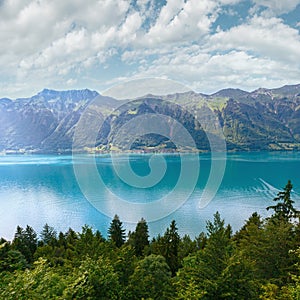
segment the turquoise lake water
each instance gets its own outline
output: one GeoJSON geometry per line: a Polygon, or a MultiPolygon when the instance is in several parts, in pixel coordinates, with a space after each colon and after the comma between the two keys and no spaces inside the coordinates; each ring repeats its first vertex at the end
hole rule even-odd
{"type": "Polygon", "coordinates": [[[215,212],[219,211],[222,217],[237,230],[255,210],[263,216],[267,216],[266,207],[272,204],[272,200],[291,178],[294,188],[293,198],[296,202],[296,206],[300,209],[300,153],[237,153],[214,159],[220,161],[212,167],[212,160],[209,154],[199,155],[194,154],[176,155],[147,155],[143,154],[117,155],[112,158],[110,155],[99,155],[95,157],[88,155],[71,156],[27,155],[14,155],[0,156],[0,236],[12,239],[17,225],[24,226],[31,225],[38,233],[46,222],[60,231],[66,231],[70,226],[78,232],[85,223],[96,229],[98,228],[105,236],[114,213],[118,213],[127,231],[135,228],[135,223],[142,216],[148,219],[151,236],[164,232],[172,219],[176,220],[180,233],[194,236],[205,230],[206,220],[210,220],[215,212]],[[216,184],[219,179],[213,176],[209,179],[210,171],[215,168],[216,174],[221,171],[226,162],[226,166],[219,189],[216,184]],[[216,192],[215,196],[206,203],[202,198],[204,189],[211,196],[216,192]],[[195,181],[195,170],[199,172],[195,181]],[[93,174],[96,169],[97,175],[93,174]]]}

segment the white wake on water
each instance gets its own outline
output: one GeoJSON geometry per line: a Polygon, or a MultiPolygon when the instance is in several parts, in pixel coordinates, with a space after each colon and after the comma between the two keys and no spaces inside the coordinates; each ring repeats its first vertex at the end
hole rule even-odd
{"type": "MultiPolygon", "coordinates": [[[[259,183],[260,181],[261,187],[259,188],[254,188],[255,191],[262,194],[264,196],[270,198],[275,198],[279,192],[283,191],[283,189],[279,189],[267,182],[261,178],[258,178],[259,183]]],[[[293,196],[296,196],[298,199],[300,195],[294,191],[292,191],[293,196]]]]}

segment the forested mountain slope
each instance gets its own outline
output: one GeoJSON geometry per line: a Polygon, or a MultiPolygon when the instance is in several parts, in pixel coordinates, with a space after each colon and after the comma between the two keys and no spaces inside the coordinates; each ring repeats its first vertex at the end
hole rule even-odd
{"type": "MultiPolygon", "coordinates": [[[[161,114],[177,121],[185,127],[193,138],[198,150],[209,151],[210,147],[205,133],[221,136],[216,129],[216,124],[220,124],[229,150],[251,151],[260,150],[292,150],[300,148],[300,84],[276,89],[259,89],[252,92],[247,92],[237,89],[225,89],[211,95],[191,92],[173,94],[166,96],[148,95],[138,99],[127,101],[101,96],[96,91],[84,90],[58,91],[45,89],[33,97],[13,100],[6,98],[0,99],[0,151],[27,151],[45,153],[71,151],[74,132],[82,114],[88,106],[93,115],[105,122],[99,130],[95,145],[85,144],[85,136],[81,137],[83,141],[78,151],[84,151],[86,147],[103,151],[116,150],[138,150],[173,151],[175,146],[169,139],[158,134],[149,134],[139,138],[127,149],[123,142],[118,143],[116,136],[121,127],[135,117],[150,114],[161,114]],[[97,97],[97,105],[89,105],[97,97]]],[[[173,132],[170,124],[169,132],[173,132]]]]}

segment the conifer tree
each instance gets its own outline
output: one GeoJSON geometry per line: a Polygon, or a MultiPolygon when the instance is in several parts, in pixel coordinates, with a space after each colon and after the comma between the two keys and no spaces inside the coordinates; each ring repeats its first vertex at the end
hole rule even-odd
{"type": "Polygon", "coordinates": [[[109,228],[108,233],[109,238],[118,248],[122,246],[125,242],[125,229],[123,229],[122,223],[117,215],[115,215],[114,218],[111,223],[109,228]]]}
{"type": "Polygon", "coordinates": [[[173,276],[175,275],[177,270],[178,270],[180,263],[178,254],[180,241],[180,237],[178,233],[178,228],[177,228],[175,220],[173,220],[170,225],[170,226],[166,231],[163,237],[164,251],[163,255],[165,258],[169,266],[173,276]]]}
{"type": "Polygon", "coordinates": [[[136,227],[136,229],[132,236],[133,236],[133,245],[135,250],[135,254],[138,256],[142,256],[144,248],[149,245],[149,239],[148,241],[149,235],[148,230],[148,226],[145,220],[145,219],[142,218],[138,223],[136,227]]]}
{"type": "Polygon", "coordinates": [[[238,246],[251,244],[251,245],[255,244],[256,240],[255,236],[258,235],[261,230],[262,232],[263,224],[263,220],[262,220],[260,215],[256,212],[254,212],[249,218],[239,231],[236,232],[233,238],[234,242],[235,240],[238,246]]]}
{"type": "Polygon", "coordinates": [[[56,241],[57,237],[57,233],[54,228],[50,226],[46,223],[43,228],[43,229],[40,234],[41,240],[44,244],[48,245],[54,243],[56,241]]]}
{"type": "Polygon", "coordinates": [[[33,261],[33,256],[37,248],[37,235],[33,228],[28,225],[27,225],[25,231],[22,227],[18,226],[15,235],[12,245],[13,249],[20,251],[24,256],[26,258],[27,262],[32,263],[33,261]]]}
{"type": "Polygon", "coordinates": [[[271,210],[270,209],[274,210],[274,215],[272,216],[278,219],[282,219],[286,221],[289,221],[294,218],[299,217],[300,213],[300,211],[296,210],[293,206],[294,202],[291,198],[291,194],[293,186],[290,180],[288,180],[288,182],[283,191],[279,192],[275,198],[272,200],[278,203],[277,204],[272,206],[267,207],[267,210],[271,210]]]}

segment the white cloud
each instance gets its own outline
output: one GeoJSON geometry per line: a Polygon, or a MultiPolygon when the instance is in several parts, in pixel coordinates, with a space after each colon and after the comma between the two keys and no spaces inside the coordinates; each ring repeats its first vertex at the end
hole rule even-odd
{"type": "Polygon", "coordinates": [[[140,13],[135,12],[127,17],[118,34],[120,38],[120,42],[125,45],[136,39],[138,30],[139,30],[142,24],[142,20],[139,14],[140,13]]]}
{"type": "Polygon", "coordinates": [[[62,39],[72,31],[78,31],[84,28],[90,34],[98,32],[103,33],[107,31],[111,28],[116,28],[126,20],[126,16],[129,6],[128,1],[122,0],[114,0],[96,1],[92,0],[84,1],[78,1],[67,0],[63,1],[55,0],[50,2],[45,0],[37,1],[34,0],[30,1],[10,1],[6,0],[0,10],[0,37],[2,42],[5,42],[7,48],[13,53],[34,54],[40,50],[62,39]]]}
{"type": "Polygon", "coordinates": [[[72,86],[76,85],[77,81],[77,79],[69,78],[71,79],[67,80],[66,84],[70,87],[74,87],[72,86]]]}
{"type": "Polygon", "coordinates": [[[89,0],[85,1],[73,0],[58,1],[31,0],[7,0],[0,6],[0,39],[3,45],[0,49],[0,77],[7,78],[15,76],[16,79],[38,80],[42,84],[52,77],[63,76],[76,69],[78,65],[87,66],[88,58],[95,57],[94,63],[103,63],[103,59],[98,59],[98,54],[101,49],[111,49],[114,44],[118,45],[130,38],[141,23],[137,22],[137,14],[127,15],[130,3],[126,0],[107,0],[101,1],[89,0]]]}
{"type": "Polygon", "coordinates": [[[203,42],[186,45],[177,44],[171,48],[166,46],[143,50],[125,51],[122,56],[123,60],[130,63],[138,61],[146,57],[155,57],[151,60],[144,60],[134,76],[165,76],[191,85],[199,91],[213,92],[220,87],[238,87],[250,90],[261,86],[272,87],[284,84],[299,82],[300,74],[299,56],[300,42],[299,32],[285,24],[278,18],[265,18],[261,16],[254,16],[241,25],[234,27],[227,31],[220,31],[214,35],[208,34],[203,38],[203,42]]]}
{"type": "Polygon", "coordinates": [[[252,87],[260,83],[282,83],[284,79],[292,81],[299,77],[299,61],[300,38],[299,31],[290,27],[275,15],[292,10],[300,1],[292,0],[283,1],[273,0],[167,0],[165,6],[154,0],[137,0],[133,6],[129,0],[63,0],[5,0],[0,7],[0,39],[3,45],[0,49],[0,72],[1,90],[21,95],[36,88],[54,87],[66,85],[73,86],[89,82],[100,85],[111,82],[119,78],[153,76],[159,77],[164,76],[178,80],[204,91],[212,90],[218,86],[237,86],[252,87]],[[226,31],[219,29],[217,33],[212,33],[212,27],[219,14],[225,9],[233,14],[240,12],[233,5],[243,1],[252,1],[254,14],[247,17],[241,24],[226,31]],[[264,12],[254,11],[263,5],[268,8],[264,12]],[[100,81],[99,70],[104,71],[100,81]],[[110,73],[111,62],[114,72],[110,73]]]}
{"type": "Polygon", "coordinates": [[[272,59],[294,64],[298,62],[300,43],[300,37],[298,31],[284,24],[281,19],[275,18],[266,19],[262,17],[254,16],[247,24],[243,24],[239,26],[234,27],[227,31],[221,31],[211,37],[210,46],[211,44],[211,50],[217,50],[222,51],[235,49],[254,52],[258,56],[268,57],[272,59]]]}
{"type": "Polygon", "coordinates": [[[193,0],[186,1],[180,0],[169,0],[165,6],[161,10],[156,22],[145,36],[145,40],[149,41],[152,45],[168,43],[182,43],[188,40],[195,40],[199,41],[204,35],[209,33],[211,24],[212,24],[216,17],[215,13],[218,6],[216,1],[208,0],[201,0],[203,1],[193,0]]]}
{"type": "Polygon", "coordinates": [[[243,1],[244,0],[219,0],[219,3],[223,5],[233,5],[243,1]]]}
{"type": "Polygon", "coordinates": [[[126,81],[125,83],[119,84],[103,92],[103,95],[109,96],[118,99],[131,99],[143,96],[148,94],[161,95],[165,95],[175,93],[180,93],[189,91],[190,89],[179,83],[174,81],[164,79],[160,77],[161,78],[147,78],[133,79],[133,77],[131,81],[126,81]]]}
{"type": "Polygon", "coordinates": [[[274,13],[279,15],[285,13],[287,13],[295,9],[300,2],[299,0],[257,0],[253,0],[256,5],[259,6],[264,6],[271,10],[274,13]]]}
{"type": "Polygon", "coordinates": [[[152,76],[165,76],[181,82],[194,89],[201,92],[212,93],[222,88],[233,87],[251,90],[261,86],[266,87],[274,87],[290,83],[297,83],[299,80],[300,72],[297,66],[292,67],[283,63],[272,60],[268,58],[259,58],[242,51],[233,51],[223,54],[211,55],[204,52],[200,49],[193,54],[186,50],[182,49],[177,53],[161,58],[153,62],[149,65],[140,69],[139,75],[143,77],[152,76]]]}

